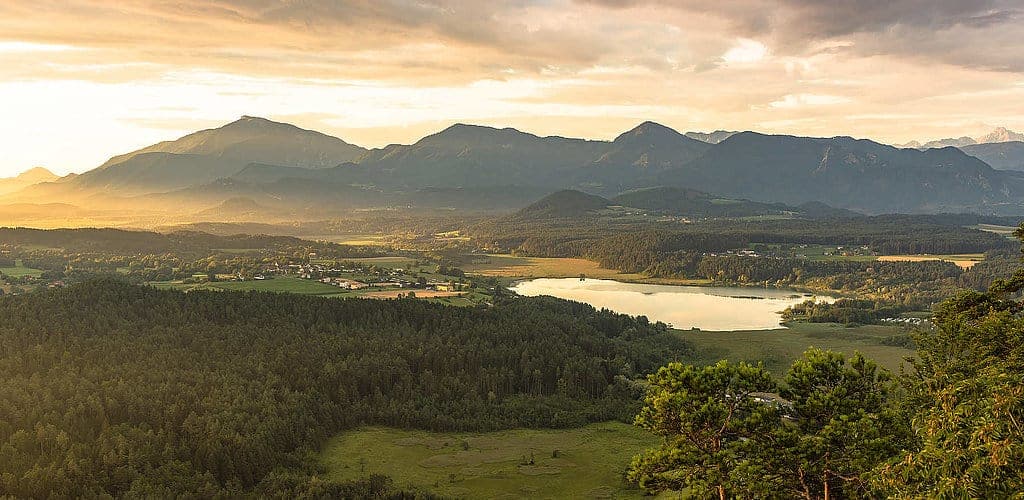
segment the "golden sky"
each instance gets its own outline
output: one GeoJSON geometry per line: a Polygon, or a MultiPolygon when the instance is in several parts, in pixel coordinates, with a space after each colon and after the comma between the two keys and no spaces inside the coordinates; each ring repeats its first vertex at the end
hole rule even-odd
{"type": "Polygon", "coordinates": [[[494,0],[488,1],[410,0],[3,0],[0,4],[0,175],[10,175],[40,164],[61,173],[91,169],[116,154],[237,119],[242,114],[262,116],[325,132],[367,147],[410,142],[457,121],[513,127],[540,134],[608,139],[644,120],[654,120],[682,131],[728,129],[820,136],[848,135],[892,142],[981,134],[998,125],[1024,131],[1024,0],[878,0],[830,2],[806,0],[494,0]]]}

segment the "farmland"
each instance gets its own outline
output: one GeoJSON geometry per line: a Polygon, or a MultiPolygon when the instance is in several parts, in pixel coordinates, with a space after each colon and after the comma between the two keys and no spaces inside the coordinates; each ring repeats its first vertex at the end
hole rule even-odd
{"type": "Polygon", "coordinates": [[[710,283],[706,280],[668,279],[653,278],[637,273],[625,273],[612,269],[603,268],[595,261],[577,258],[561,258],[527,257],[499,254],[492,254],[483,256],[474,255],[471,263],[463,265],[462,268],[468,273],[484,276],[490,276],[510,278],[540,278],[573,277],[584,275],[589,278],[604,279],[612,279],[621,281],[692,285],[710,283]]]}
{"type": "Polygon", "coordinates": [[[38,277],[44,274],[42,270],[26,267],[19,261],[15,266],[7,267],[0,267],[0,274],[13,278],[32,277],[38,277]]]}
{"type": "Polygon", "coordinates": [[[925,254],[919,255],[887,255],[878,257],[878,261],[903,262],[915,262],[940,261],[951,262],[964,269],[969,269],[979,262],[984,261],[984,254],[977,253],[975,254],[943,255],[929,255],[925,254]]]}

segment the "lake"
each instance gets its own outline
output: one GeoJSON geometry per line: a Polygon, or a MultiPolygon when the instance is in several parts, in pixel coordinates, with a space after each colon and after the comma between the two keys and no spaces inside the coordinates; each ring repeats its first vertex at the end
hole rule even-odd
{"type": "Polygon", "coordinates": [[[529,296],[547,295],[587,303],[597,308],[606,308],[623,314],[647,316],[651,321],[661,321],[679,329],[697,328],[714,331],[756,330],[776,329],[781,326],[781,311],[790,306],[811,299],[831,301],[829,297],[814,296],[790,290],[749,287],[714,287],[638,284],[599,279],[559,278],[543,278],[519,282],[511,289],[520,295],[529,296]]]}

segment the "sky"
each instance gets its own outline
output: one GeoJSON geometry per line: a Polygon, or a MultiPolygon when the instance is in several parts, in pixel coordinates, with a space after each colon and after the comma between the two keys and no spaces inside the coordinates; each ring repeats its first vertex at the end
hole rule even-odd
{"type": "Polygon", "coordinates": [[[0,7],[0,177],[41,165],[60,173],[88,171],[114,155],[253,114],[325,132],[366,147],[410,142],[457,122],[514,127],[537,134],[609,139],[647,119],[684,131],[744,130],[812,136],[848,135],[891,143],[981,135],[998,126],[1024,131],[1024,0],[871,0],[855,1],[767,0],[461,0],[3,0],[0,7]]]}

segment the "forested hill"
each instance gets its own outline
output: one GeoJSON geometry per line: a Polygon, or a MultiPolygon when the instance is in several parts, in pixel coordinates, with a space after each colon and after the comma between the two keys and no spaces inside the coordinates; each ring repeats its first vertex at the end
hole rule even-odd
{"type": "Polygon", "coordinates": [[[0,492],[18,497],[90,497],[107,495],[133,497],[292,496],[299,495],[353,497],[352,485],[336,485],[295,472],[305,453],[336,431],[364,424],[443,430],[574,426],[593,421],[630,418],[638,408],[636,378],[686,351],[685,346],[665,333],[666,326],[552,298],[497,299],[498,305],[488,308],[453,308],[410,299],[386,301],[325,299],[286,294],[215,292],[178,293],[100,279],[60,290],[0,298],[0,472],[0,492]]]}

